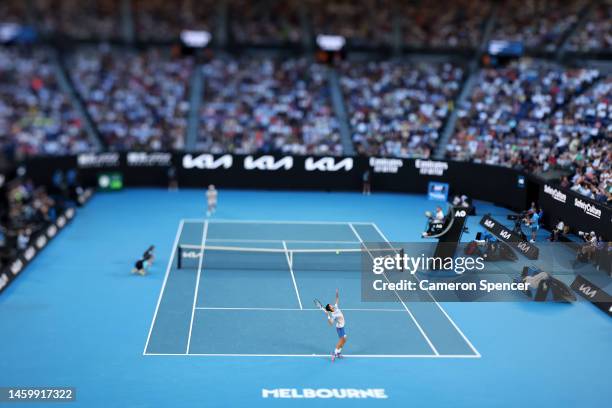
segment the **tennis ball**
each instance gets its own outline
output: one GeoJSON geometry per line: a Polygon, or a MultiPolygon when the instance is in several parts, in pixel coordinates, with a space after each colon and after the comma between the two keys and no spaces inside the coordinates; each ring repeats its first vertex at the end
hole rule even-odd
{"type": "Polygon", "coordinates": [[[340,252],[337,250],[336,249],[336,253],[338,256],[340,252]]]}

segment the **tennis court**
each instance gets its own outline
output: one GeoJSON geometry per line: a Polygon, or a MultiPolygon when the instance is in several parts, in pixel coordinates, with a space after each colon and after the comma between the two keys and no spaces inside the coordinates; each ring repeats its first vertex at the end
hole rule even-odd
{"type": "Polygon", "coordinates": [[[321,311],[314,307],[313,299],[318,298],[325,302],[332,302],[336,288],[340,289],[340,305],[346,316],[349,342],[345,348],[346,357],[377,358],[479,358],[480,353],[438,302],[406,303],[399,296],[397,302],[365,302],[361,300],[361,278],[359,264],[364,248],[373,242],[394,250],[377,224],[366,222],[225,221],[187,220],[180,221],[144,349],[145,356],[180,355],[206,357],[327,357],[336,339],[336,332],[329,328],[321,311]]]}

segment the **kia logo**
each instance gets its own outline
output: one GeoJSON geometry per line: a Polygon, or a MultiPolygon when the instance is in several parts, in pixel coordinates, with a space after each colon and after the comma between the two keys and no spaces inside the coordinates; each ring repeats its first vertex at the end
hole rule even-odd
{"type": "Polygon", "coordinates": [[[280,169],[289,170],[293,168],[293,157],[287,156],[281,158],[277,160],[274,156],[269,155],[265,155],[257,158],[255,158],[252,156],[247,156],[244,160],[244,168],[247,170],[275,171],[280,169]]]}
{"type": "Polygon", "coordinates": [[[305,161],[305,171],[320,171],[325,172],[336,171],[341,170],[348,171],[352,170],[353,166],[353,158],[345,158],[336,163],[335,157],[324,157],[317,159],[312,157],[308,157],[305,161]]]}
{"type": "Polygon", "coordinates": [[[196,168],[201,169],[215,169],[219,168],[228,169],[232,167],[233,163],[233,157],[228,154],[219,157],[216,160],[212,154],[202,154],[195,157],[190,154],[188,154],[183,157],[182,163],[184,169],[192,169],[196,168]]]}

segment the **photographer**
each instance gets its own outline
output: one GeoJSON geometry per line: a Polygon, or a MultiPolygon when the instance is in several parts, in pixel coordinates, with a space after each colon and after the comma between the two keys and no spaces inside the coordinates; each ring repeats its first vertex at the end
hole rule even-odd
{"type": "Polygon", "coordinates": [[[594,255],[597,250],[598,246],[598,240],[596,235],[594,231],[587,233],[579,230],[578,234],[585,242],[585,244],[581,246],[577,254],[576,261],[586,262],[590,262],[593,258],[594,255]]]}
{"type": "Polygon", "coordinates": [[[526,236],[522,229],[522,224],[527,223],[529,218],[527,210],[516,215],[512,214],[507,216],[508,220],[514,221],[513,232],[519,235],[522,240],[527,240],[526,236]]]}

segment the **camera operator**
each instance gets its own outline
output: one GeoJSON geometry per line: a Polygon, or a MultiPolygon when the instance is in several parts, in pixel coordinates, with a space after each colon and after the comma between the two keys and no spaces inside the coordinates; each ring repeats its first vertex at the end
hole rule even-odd
{"type": "Polygon", "coordinates": [[[592,260],[594,255],[597,250],[598,246],[598,240],[596,235],[594,231],[587,233],[579,230],[578,234],[585,242],[585,244],[581,246],[577,254],[576,262],[577,261],[587,262],[592,260]]]}
{"type": "Polygon", "coordinates": [[[522,229],[522,225],[524,222],[527,223],[528,217],[528,213],[529,212],[525,211],[517,215],[512,214],[507,216],[508,220],[510,220],[514,221],[513,232],[520,236],[521,240],[527,240],[527,238],[525,234],[522,229]]]}

